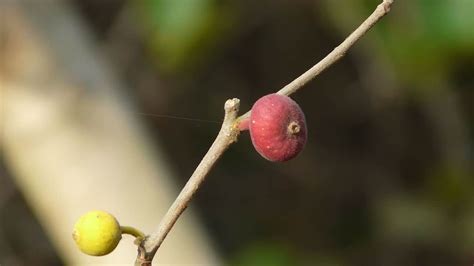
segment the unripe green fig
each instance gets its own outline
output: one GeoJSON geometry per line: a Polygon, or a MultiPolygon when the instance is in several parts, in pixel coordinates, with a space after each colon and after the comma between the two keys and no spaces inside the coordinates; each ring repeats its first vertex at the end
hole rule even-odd
{"type": "Polygon", "coordinates": [[[79,220],[74,224],[73,238],[80,250],[85,253],[92,256],[102,256],[110,253],[115,249],[121,239],[122,232],[120,226],[115,217],[108,213],[103,211],[90,211],[79,218],[79,220]]]}

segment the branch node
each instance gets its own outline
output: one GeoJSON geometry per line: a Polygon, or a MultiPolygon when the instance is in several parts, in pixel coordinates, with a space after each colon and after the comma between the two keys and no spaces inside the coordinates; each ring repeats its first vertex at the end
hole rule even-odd
{"type": "Polygon", "coordinates": [[[222,126],[214,142],[197,167],[163,218],[156,231],[149,236],[141,243],[136,262],[137,265],[147,265],[146,263],[151,262],[155,254],[165,239],[167,235],[177,220],[184,211],[201,184],[217,161],[232,143],[236,141],[241,130],[234,126],[238,114],[240,103],[240,99],[234,98],[226,101],[224,105],[225,114],[222,126]]]}
{"type": "Polygon", "coordinates": [[[393,5],[394,0],[384,0],[383,3],[379,4],[383,7],[385,13],[386,13],[390,12],[391,8],[392,3],[393,5]]]}

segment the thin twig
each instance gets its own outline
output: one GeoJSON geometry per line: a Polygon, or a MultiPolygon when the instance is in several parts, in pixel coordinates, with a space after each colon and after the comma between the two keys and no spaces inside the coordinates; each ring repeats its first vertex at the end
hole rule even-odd
{"type": "MultiPolygon", "coordinates": [[[[363,36],[384,16],[389,12],[394,0],[385,0],[380,4],[379,4],[372,14],[337,47],[332,50],[328,55],[308,70],[291,82],[278,91],[277,93],[288,96],[296,92],[309,82],[343,57],[352,46],[363,36]]],[[[250,110],[240,117],[240,119],[244,119],[250,115],[250,110]]]]}
{"type": "MultiPolygon", "coordinates": [[[[239,100],[234,98],[225,102],[225,117],[220,131],[216,139],[176,199],[162,220],[157,230],[149,236],[141,243],[138,256],[135,265],[150,265],[156,252],[179,217],[186,208],[189,202],[211,169],[217,161],[232,143],[236,141],[239,134],[238,122],[249,116],[250,111],[238,118],[239,100]]],[[[277,93],[285,95],[290,95],[298,90],[344,56],[349,49],[374,25],[385,15],[389,12],[394,0],[383,0],[369,17],[338,46],[322,60],[300,76],[280,90],[277,93]]]]}
{"type": "Polygon", "coordinates": [[[151,263],[152,258],[179,217],[186,208],[189,202],[209,172],[216,162],[230,145],[236,141],[240,132],[235,123],[238,113],[240,103],[239,99],[234,98],[226,101],[224,108],[225,110],[225,115],[223,123],[217,137],[212,145],[172,205],[165,215],[156,232],[147,237],[142,244],[141,252],[145,252],[147,254],[139,254],[140,260],[138,265],[148,265],[145,263],[151,263]]]}

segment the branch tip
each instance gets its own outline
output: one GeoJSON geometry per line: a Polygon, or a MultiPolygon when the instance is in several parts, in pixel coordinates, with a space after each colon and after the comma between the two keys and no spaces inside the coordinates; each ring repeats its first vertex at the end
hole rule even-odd
{"type": "Polygon", "coordinates": [[[230,112],[234,111],[234,112],[238,110],[240,105],[240,100],[238,98],[234,98],[232,99],[228,99],[225,103],[224,108],[226,112],[230,112]]]}

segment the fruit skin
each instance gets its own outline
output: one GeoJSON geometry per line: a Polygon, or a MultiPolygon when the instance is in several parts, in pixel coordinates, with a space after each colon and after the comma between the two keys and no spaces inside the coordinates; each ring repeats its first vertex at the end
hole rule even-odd
{"type": "Polygon", "coordinates": [[[307,131],[304,113],[296,102],[287,96],[276,94],[269,94],[256,101],[251,110],[249,128],[252,142],[257,152],[269,161],[280,162],[288,161],[298,155],[303,149],[306,143],[307,137],[307,131]]]}
{"type": "Polygon", "coordinates": [[[121,239],[121,228],[114,216],[106,212],[97,210],[95,211],[91,211],[81,216],[74,226],[73,237],[79,249],[86,254],[94,256],[103,256],[113,251],[116,247],[121,239]]]}

